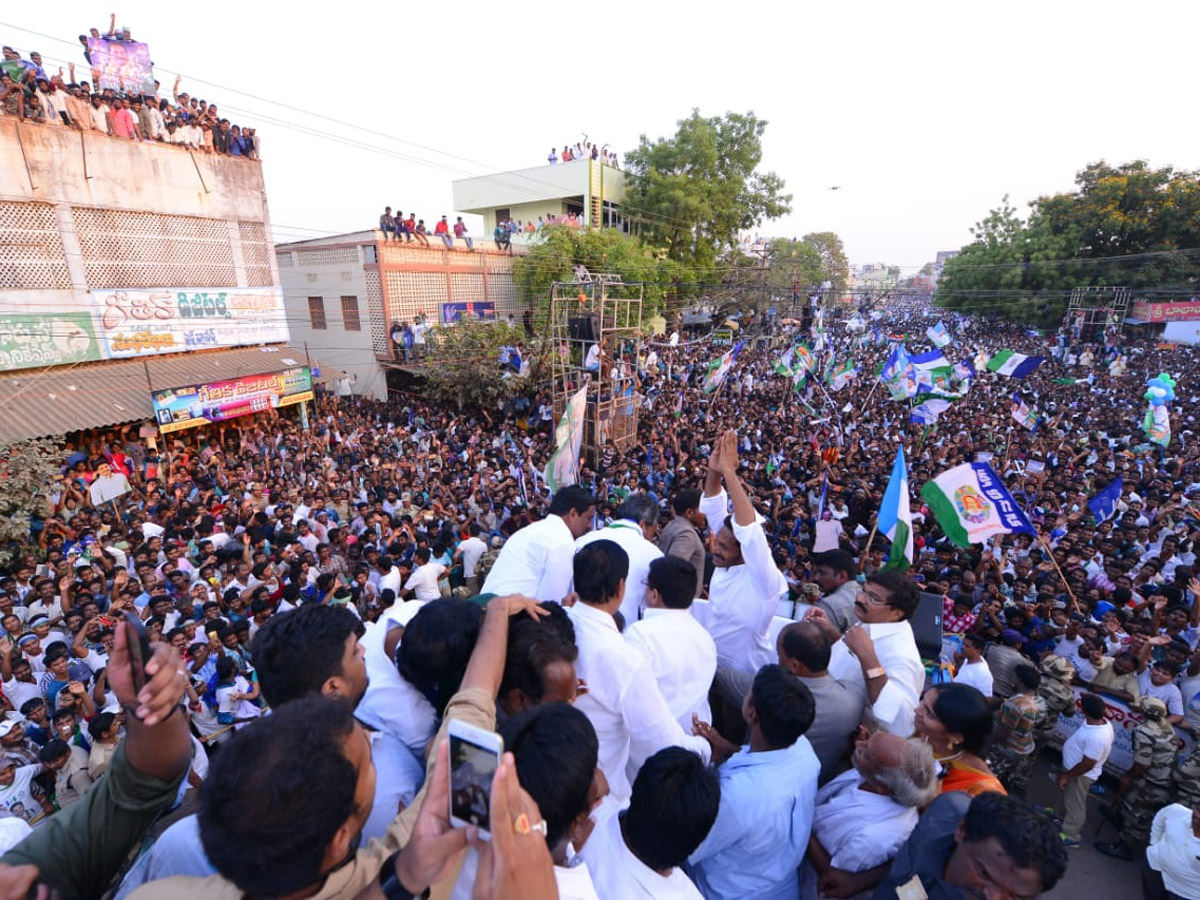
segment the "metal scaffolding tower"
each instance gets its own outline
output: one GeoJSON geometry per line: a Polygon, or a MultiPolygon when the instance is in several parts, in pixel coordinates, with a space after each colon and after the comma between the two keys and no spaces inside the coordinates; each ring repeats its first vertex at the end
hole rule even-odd
{"type": "Polygon", "coordinates": [[[1123,287],[1081,287],[1072,290],[1069,301],[1068,310],[1063,323],[1073,341],[1091,344],[1105,344],[1107,334],[1120,330],[1126,317],[1131,295],[1130,289],[1123,287]]]}
{"type": "Polygon", "coordinates": [[[576,281],[552,283],[549,326],[555,421],[561,416],[569,399],[586,384],[587,398],[582,453],[590,467],[596,467],[608,443],[620,454],[636,445],[640,399],[637,382],[636,340],[641,336],[641,317],[644,292],[643,283],[624,283],[619,275],[604,273],[591,274],[582,266],[576,266],[576,281]]]}

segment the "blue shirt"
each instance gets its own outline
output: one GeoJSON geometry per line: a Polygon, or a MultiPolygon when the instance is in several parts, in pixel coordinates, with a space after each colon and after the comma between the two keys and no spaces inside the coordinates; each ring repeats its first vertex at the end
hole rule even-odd
{"type": "Polygon", "coordinates": [[[798,869],[807,848],[812,822],[821,765],[806,737],[801,737],[788,749],[750,753],[748,745],[729,759],[719,770],[721,795],[718,816],[706,839],[689,859],[688,873],[706,900],[739,900],[750,897],[760,900],[792,900],[799,895],[798,869]]]}

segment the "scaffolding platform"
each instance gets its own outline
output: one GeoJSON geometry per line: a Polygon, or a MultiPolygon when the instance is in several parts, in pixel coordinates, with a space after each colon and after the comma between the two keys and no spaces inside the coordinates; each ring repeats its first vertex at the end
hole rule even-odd
{"type": "Polygon", "coordinates": [[[592,273],[577,265],[574,281],[552,283],[549,328],[554,413],[556,421],[563,413],[570,398],[586,385],[587,397],[581,452],[589,466],[596,468],[608,444],[621,454],[636,446],[639,409],[641,401],[637,372],[636,343],[642,334],[643,283],[625,283],[618,274],[592,273]]]}

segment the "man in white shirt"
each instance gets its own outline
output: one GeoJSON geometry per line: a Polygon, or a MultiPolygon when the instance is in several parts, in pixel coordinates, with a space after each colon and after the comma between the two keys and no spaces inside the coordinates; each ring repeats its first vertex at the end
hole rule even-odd
{"type": "Polygon", "coordinates": [[[802,900],[817,900],[819,883],[837,883],[848,875],[865,872],[891,860],[918,822],[918,809],[926,807],[940,792],[939,772],[930,745],[919,739],[907,739],[877,731],[868,738],[857,742],[852,758],[853,769],[838,776],[819,790],[816,800],[810,844],[800,878],[802,900]]]}
{"type": "Polygon", "coordinates": [[[462,561],[462,572],[468,591],[473,595],[479,593],[480,581],[476,574],[476,567],[480,559],[487,549],[487,544],[480,538],[481,530],[479,524],[473,523],[469,527],[469,537],[461,542],[454,555],[454,559],[462,561]]]}
{"type": "Polygon", "coordinates": [[[1056,782],[1062,791],[1061,806],[1065,811],[1062,827],[1063,842],[1069,848],[1079,848],[1082,829],[1086,819],[1087,799],[1091,784],[1099,777],[1110,754],[1114,740],[1114,730],[1105,717],[1106,703],[1099,695],[1089,693],[1083,695],[1079,701],[1085,720],[1064,743],[1062,753],[1063,770],[1056,782]]]}
{"type": "Polygon", "coordinates": [[[963,660],[953,678],[954,682],[967,684],[976,688],[986,697],[990,699],[993,694],[993,679],[988,664],[982,656],[986,643],[980,635],[971,632],[963,638],[963,660]]]}
{"type": "Polygon", "coordinates": [[[866,691],[868,704],[880,726],[889,732],[906,738],[913,733],[915,712],[925,680],[925,672],[909,621],[919,605],[919,592],[911,579],[895,570],[884,569],[867,576],[866,584],[855,602],[855,614],[858,622],[839,638],[836,627],[821,609],[808,610],[805,618],[818,624],[834,642],[828,673],[837,680],[862,685],[866,691]]]}
{"type": "Polygon", "coordinates": [[[425,602],[436,599],[441,596],[438,581],[445,569],[444,565],[435,561],[431,561],[431,553],[427,547],[418,547],[414,553],[415,568],[404,586],[402,594],[406,599],[411,591],[416,601],[425,602]]]}
{"type": "Polygon", "coordinates": [[[660,690],[646,656],[622,637],[613,615],[619,610],[628,570],[628,558],[623,549],[612,541],[596,541],[579,550],[574,560],[574,582],[579,601],[569,609],[579,652],[576,668],[579,677],[588,684],[588,691],[577,699],[575,706],[588,716],[596,730],[599,743],[599,765],[608,780],[612,796],[621,804],[629,798],[631,778],[648,758],[665,746],[677,745],[692,750],[707,762],[712,754],[708,740],[685,732],[672,714],[660,690]]]}
{"type": "Polygon", "coordinates": [[[317,546],[321,542],[319,537],[311,529],[307,520],[302,518],[297,522],[298,534],[296,540],[300,543],[311,553],[315,554],[317,546]]]}
{"type": "Polygon", "coordinates": [[[572,566],[576,540],[590,529],[596,501],[589,491],[577,485],[561,488],[553,497],[546,517],[517,531],[505,544],[483,584],[482,592],[502,595],[519,594],[546,601],[561,602],[571,590],[572,566]]]}
{"type": "Polygon", "coordinates": [[[702,896],[681,867],[709,833],[719,809],[719,790],[717,778],[695,754],[678,747],[667,747],[649,758],[638,773],[626,811],[611,797],[605,800],[592,816],[596,826],[578,852],[590,870],[597,894],[606,900],[701,900],[702,896]]]}
{"type": "Polygon", "coordinates": [[[683,558],[666,556],[651,562],[646,578],[646,608],[644,618],[630,625],[625,632],[626,641],[641,650],[648,659],[660,690],[672,714],[686,732],[690,732],[694,715],[706,722],[711,721],[708,693],[714,680],[717,664],[716,645],[708,633],[690,613],[695,575],[693,565],[683,558]]]}
{"type": "MultiPolygon", "coordinates": [[[[1164,807],[1156,814],[1151,827],[1150,842],[1146,852],[1148,869],[1143,875],[1144,880],[1150,874],[1162,889],[1177,897],[1200,897],[1200,809],[1190,809],[1178,802],[1164,807]]],[[[1144,896],[1164,896],[1147,890],[1144,896]]]]}
{"type": "Polygon", "coordinates": [[[381,598],[385,590],[392,590],[392,596],[388,601],[399,600],[402,588],[402,576],[399,568],[394,565],[391,557],[385,554],[380,556],[376,562],[375,567],[379,574],[378,589],[381,598]]]}
{"type": "MultiPolygon", "coordinates": [[[[710,458],[700,509],[715,530],[712,547],[715,570],[710,581],[709,593],[710,603],[707,627],[715,642],[718,653],[718,684],[722,668],[740,672],[754,672],[775,658],[775,653],[767,634],[771,619],[788,590],[787,582],[775,564],[762,524],[738,476],[737,435],[729,430],[717,440],[710,458]],[[727,512],[730,498],[734,509],[732,517],[727,512]]],[[[732,704],[741,704],[742,696],[726,696],[732,704]]]]}
{"type": "Polygon", "coordinates": [[[624,598],[620,611],[627,626],[639,620],[645,607],[644,602],[646,579],[651,563],[664,555],[654,543],[660,515],[658,506],[645,493],[632,494],[621,503],[612,522],[604,528],[586,534],[576,541],[576,551],[594,540],[604,539],[611,540],[623,548],[629,557],[629,569],[624,598]]]}

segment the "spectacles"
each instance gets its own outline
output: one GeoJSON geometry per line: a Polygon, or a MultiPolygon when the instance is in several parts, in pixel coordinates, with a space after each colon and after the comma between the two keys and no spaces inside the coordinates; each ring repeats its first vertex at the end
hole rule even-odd
{"type": "Polygon", "coordinates": [[[890,601],[888,598],[880,596],[864,589],[862,595],[865,601],[870,604],[876,606],[886,606],[890,605],[890,601]]]}

